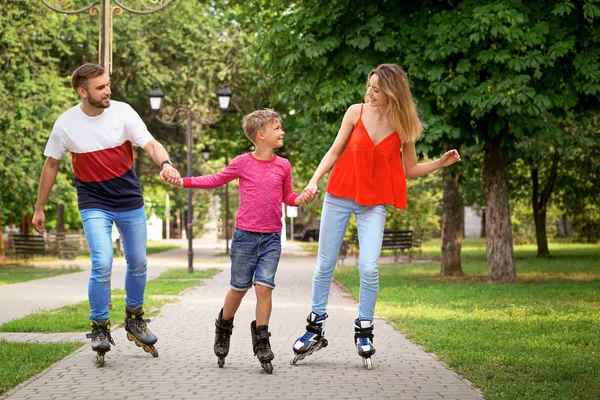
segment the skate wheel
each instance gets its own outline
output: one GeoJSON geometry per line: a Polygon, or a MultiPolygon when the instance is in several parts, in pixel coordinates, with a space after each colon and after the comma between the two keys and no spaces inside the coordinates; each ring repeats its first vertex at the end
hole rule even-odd
{"type": "Polygon", "coordinates": [[[290,359],[290,365],[294,365],[296,364],[298,360],[298,357],[295,353],[290,359]]]}
{"type": "Polygon", "coordinates": [[[103,354],[97,354],[97,362],[99,367],[103,367],[105,363],[105,355],[103,354]]]}
{"type": "Polygon", "coordinates": [[[365,361],[365,363],[367,370],[372,370],[373,368],[373,366],[371,358],[366,358],[365,361]]]}
{"type": "Polygon", "coordinates": [[[219,358],[218,361],[218,365],[220,368],[224,368],[223,367],[225,363],[225,362],[224,358],[219,358]]]}
{"type": "Polygon", "coordinates": [[[140,343],[138,343],[138,342],[133,334],[129,333],[127,333],[127,339],[135,343],[137,347],[141,347],[140,343]]]}
{"type": "MultiPolygon", "coordinates": [[[[154,346],[142,345],[141,346],[144,351],[150,354],[154,357],[156,358],[159,355],[157,350],[154,346]]],[[[138,347],[140,347],[140,346],[138,343],[138,347]]],[[[137,345],[137,342],[136,343],[137,345]]]]}
{"type": "Polygon", "coordinates": [[[265,362],[263,365],[263,367],[268,374],[272,374],[273,368],[271,362],[269,361],[270,362],[265,362]]]}

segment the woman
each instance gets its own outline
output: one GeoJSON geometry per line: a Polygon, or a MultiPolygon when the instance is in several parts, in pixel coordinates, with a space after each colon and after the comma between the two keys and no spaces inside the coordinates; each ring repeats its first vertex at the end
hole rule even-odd
{"type": "Polygon", "coordinates": [[[390,204],[401,209],[406,209],[406,188],[405,175],[414,179],[461,160],[457,150],[450,150],[437,160],[429,163],[417,163],[415,143],[424,128],[412,98],[406,73],[396,64],[382,64],[369,73],[364,104],[355,104],[349,107],[344,116],[341,127],[333,144],[322,160],[305,190],[318,194],[318,182],[333,167],[327,186],[322,210],[317,264],[313,279],[312,309],[307,319],[307,331],[294,342],[292,364],[300,360],[327,345],[324,335],[324,323],[327,316],[326,310],[331,282],[340,246],[346,231],[350,215],[354,213],[356,217],[360,250],[359,266],[360,282],[360,296],[358,310],[358,317],[355,321],[355,343],[360,354],[371,368],[370,358],[375,352],[373,341],[373,327],[374,311],[379,288],[378,265],[381,250],[386,214],[385,204],[390,204]]]}

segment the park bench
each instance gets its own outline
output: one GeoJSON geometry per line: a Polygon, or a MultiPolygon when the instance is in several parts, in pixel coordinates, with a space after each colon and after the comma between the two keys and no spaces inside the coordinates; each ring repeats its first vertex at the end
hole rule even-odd
{"type": "Polygon", "coordinates": [[[45,241],[44,236],[40,235],[35,235],[13,234],[9,236],[9,242],[11,243],[17,257],[17,259],[21,255],[27,258],[36,254],[43,255],[49,253],[46,249],[46,245],[45,241]]]}
{"type": "MultiPolygon", "coordinates": [[[[420,250],[422,242],[420,238],[415,238],[413,230],[385,229],[384,231],[382,245],[382,250],[392,250],[394,255],[394,262],[398,261],[399,254],[403,255],[408,254],[410,260],[412,259],[413,253],[416,248],[420,250]]],[[[348,243],[359,250],[359,246],[357,233],[355,231],[348,243]]],[[[358,250],[355,255],[358,259],[358,250]]]]}

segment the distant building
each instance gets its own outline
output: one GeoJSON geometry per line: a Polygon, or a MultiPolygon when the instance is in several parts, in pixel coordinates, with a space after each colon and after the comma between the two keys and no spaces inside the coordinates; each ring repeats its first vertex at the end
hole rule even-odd
{"type": "Polygon", "coordinates": [[[468,207],[464,207],[464,238],[479,238],[483,237],[482,232],[482,211],[473,207],[468,207]]]}

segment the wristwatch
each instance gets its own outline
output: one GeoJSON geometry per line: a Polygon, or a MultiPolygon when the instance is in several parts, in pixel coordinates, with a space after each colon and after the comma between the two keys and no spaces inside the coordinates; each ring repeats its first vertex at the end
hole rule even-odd
{"type": "Polygon", "coordinates": [[[167,159],[163,161],[160,166],[161,168],[162,169],[165,164],[169,164],[174,167],[174,164],[168,159],[167,159]]]}

